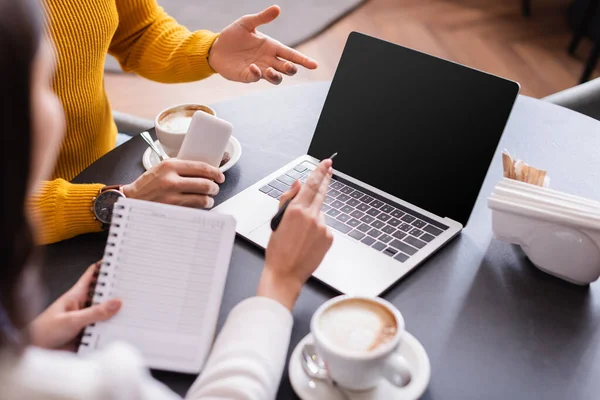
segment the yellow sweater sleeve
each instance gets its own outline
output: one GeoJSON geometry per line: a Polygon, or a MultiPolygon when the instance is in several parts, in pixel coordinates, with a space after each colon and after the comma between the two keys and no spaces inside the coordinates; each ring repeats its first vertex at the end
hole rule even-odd
{"type": "Polygon", "coordinates": [[[61,179],[50,181],[44,181],[40,183],[39,189],[31,198],[29,202],[29,208],[36,226],[35,233],[37,244],[49,244],[70,238],[85,233],[102,231],[99,222],[95,220],[91,208],[93,199],[104,185],[100,184],[73,184],[61,179]]]}
{"type": "Polygon", "coordinates": [[[203,79],[214,73],[208,62],[208,53],[218,34],[203,30],[192,32],[180,25],[159,6],[156,0],[116,0],[119,24],[109,49],[109,53],[118,59],[125,72],[134,72],[146,78],[163,83],[173,83],[188,82],[203,79]]]}

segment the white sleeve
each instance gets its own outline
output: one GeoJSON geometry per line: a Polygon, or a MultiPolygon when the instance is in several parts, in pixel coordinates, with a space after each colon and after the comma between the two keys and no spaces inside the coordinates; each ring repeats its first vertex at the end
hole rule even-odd
{"type": "MultiPolygon", "coordinates": [[[[65,400],[181,400],[181,398],[160,382],[152,378],[138,351],[126,344],[116,343],[87,357],[81,357],[71,353],[29,347],[19,358],[0,350],[0,398],[36,400],[58,399],[65,400]]],[[[291,313],[279,303],[266,298],[254,297],[239,304],[233,309],[216,341],[203,371],[187,394],[188,399],[267,400],[275,397],[285,362],[293,321],[291,313]]]]}
{"type": "Polygon", "coordinates": [[[253,297],[238,304],[230,313],[214,345],[208,360],[201,374],[187,393],[186,399],[193,400],[208,399],[253,400],[274,399],[276,394],[285,364],[293,322],[293,318],[289,310],[276,301],[261,297],[253,297]]]}
{"type": "Polygon", "coordinates": [[[138,352],[128,345],[116,343],[88,357],[82,357],[67,352],[47,350],[30,347],[19,357],[7,352],[0,355],[0,398],[13,399],[42,400],[52,399],[71,400],[182,400],[179,396],[161,383],[153,379],[138,352]]]}

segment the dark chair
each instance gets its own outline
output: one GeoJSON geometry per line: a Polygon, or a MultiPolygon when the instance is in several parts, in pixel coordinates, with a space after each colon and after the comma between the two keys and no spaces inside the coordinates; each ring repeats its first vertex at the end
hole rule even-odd
{"type": "Polygon", "coordinates": [[[113,117],[117,126],[118,132],[126,134],[130,136],[136,135],[146,130],[151,129],[154,125],[154,121],[123,113],[117,111],[113,111],[113,117]]]}
{"type": "Polygon", "coordinates": [[[531,15],[531,0],[522,0],[522,15],[525,17],[530,17],[531,15]]]}
{"type": "Polygon", "coordinates": [[[593,80],[562,91],[551,95],[543,99],[544,100],[564,107],[578,112],[593,118],[600,120],[600,78],[598,78],[593,80]]]}
{"type": "Polygon", "coordinates": [[[580,6],[579,2],[573,3],[573,13],[572,20],[575,20],[574,25],[574,34],[568,48],[569,54],[573,55],[584,36],[590,37],[594,44],[586,62],[583,73],[580,78],[580,83],[584,83],[588,81],[592,74],[597,64],[598,59],[600,56],[600,31],[598,24],[597,13],[600,0],[586,0],[585,7],[580,6]],[[579,13],[577,8],[581,8],[584,14],[579,13]]]}

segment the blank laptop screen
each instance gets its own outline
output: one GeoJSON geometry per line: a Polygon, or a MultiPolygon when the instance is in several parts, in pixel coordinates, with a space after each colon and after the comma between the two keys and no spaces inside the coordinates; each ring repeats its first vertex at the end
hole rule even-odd
{"type": "Polygon", "coordinates": [[[441,217],[448,217],[466,225],[502,133],[519,90],[517,83],[358,33],[352,33],[349,38],[323,108],[308,154],[320,160],[337,151],[334,168],[340,171],[441,217]]]}

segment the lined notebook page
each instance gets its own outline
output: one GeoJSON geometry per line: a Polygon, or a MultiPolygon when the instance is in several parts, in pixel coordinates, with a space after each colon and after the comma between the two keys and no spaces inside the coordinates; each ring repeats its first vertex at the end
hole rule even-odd
{"type": "Polygon", "coordinates": [[[208,354],[215,331],[235,234],[235,222],[232,217],[209,212],[130,199],[120,199],[115,209],[98,286],[94,298],[96,302],[115,297],[123,300],[123,306],[119,313],[110,320],[88,328],[85,339],[88,344],[80,346],[80,353],[103,347],[116,340],[123,340],[135,346],[141,351],[150,367],[185,372],[199,372],[208,354]]]}

